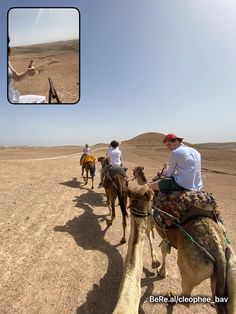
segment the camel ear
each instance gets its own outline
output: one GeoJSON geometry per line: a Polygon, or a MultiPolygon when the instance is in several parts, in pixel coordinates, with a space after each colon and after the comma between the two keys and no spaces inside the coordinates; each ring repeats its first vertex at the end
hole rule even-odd
{"type": "Polygon", "coordinates": [[[142,170],[144,170],[144,167],[142,167],[142,170]]]}
{"type": "Polygon", "coordinates": [[[146,196],[148,201],[150,201],[152,198],[154,194],[154,193],[150,188],[149,190],[145,192],[145,196],[146,196]]]}

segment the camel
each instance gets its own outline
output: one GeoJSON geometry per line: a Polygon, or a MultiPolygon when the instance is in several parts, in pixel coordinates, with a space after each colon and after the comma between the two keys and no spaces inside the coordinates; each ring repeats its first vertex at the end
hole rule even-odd
{"type": "Polygon", "coordinates": [[[85,155],[82,164],[82,175],[84,179],[85,182],[84,185],[87,185],[89,177],[89,173],[90,171],[90,175],[92,182],[91,190],[92,189],[94,189],[94,185],[95,167],[95,159],[94,157],[90,155],[85,155]],[[86,176],[84,176],[84,171],[85,169],[86,176]]]}
{"type": "MultiPolygon", "coordinates": [[[[128,245],[128,248],[124,266],[123,276],[120,287],[119,292],[118,301],[116,306],[112,314],[138,314],[138,310],[141,296],[141,277],[143,266],[143,243],[145,231],[147,230],[147,224],[148,220],[147,218],[141,219],[131,215],[131,227],[128,245]]],[[[136,193],[135,189],[131,190],[130,188],[128,191],[128,195],[131,201],[129,206],[132,212],[132,208],[146,207],[145,208],[146,213],[151,206],[153,193],[150,189],[148,190],[143,187],[142,189],[138,191],[146,200],[145,205],[141,199],[133,199],[133,195],[136,193]]]]}
{"type": "MultiPolygon", "coordinates": [[[[107,226],[111,226],[115,217],[115,202],[118,196],[119,205],[121,210],[122,216],[123,222],[122,220],[123,230],[123,236],[120,241],[121,244],[126,243],[126,239],[125,234],[127,224],[126,219],[128,217],[126,209],[127,205],[127,191],[128,183],[125,177],[119,173],[115,173],[112,177],[105,176],[103,180],[103,187],[104,187],[107,198],[107,205],[109,209],[109,213],[111,217],[111,219],[107,221],[107,226]]],[[[98,160],[101,164],[103,169],[107,164],[105,157],[99,157],[98,160]]]]}
{"type": "MultiPolygon", "coordinates": [[[[236,258],[231,246],[227,242],[225,237],[224,228],[213,220],[207,217],[193,217],[186,221],[182,226],[200,245],[207,250],[202,250],[182,233],[179,228],[167,229],[163,229],[155,223],[156,230],[163,240],[161,244],[162,260],[162,264],[158,271],[160,275],[164,277],[167,275],[165,259],[171,246],[178,250],[178,265],[182,279],[182,290],[181,295],[190,297],[194,287],[198,285],[204,280],[210,278],[211,283],[212,298],[214,302],[215,297],[228,297],[228,303],[215,303],[215,309],[218,314],[231,314],[236,313],[236,258]]],[[[139,184],[143,184],[147,183],[143,167],[135,167],[134,174],[139,184]]],[[[143,191],[141,190],[135,197],[143,199],[143,205],[139,206],[139,210],[143,212],[147,212],[145,202],[146,201],[143,197],[143,191]]],[[[148,230],[149,238],[151,235],[151,229],[148,230]]],[[[153,221],[153,216],[149,216],[153,221]]]]}

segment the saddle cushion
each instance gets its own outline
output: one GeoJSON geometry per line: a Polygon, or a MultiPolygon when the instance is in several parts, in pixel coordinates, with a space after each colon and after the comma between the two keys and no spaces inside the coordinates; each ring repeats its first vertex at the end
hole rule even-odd
{"type": "Polygon", "coordinates": [[[94,156],[90,155],[84,155],[82,159],[81,158],[81,163],[83,166],[87,163],[95,163],[96,159],[94,156]]]}
{"type": "Polygon", "coordinates": [[[108,165],[104,168],[104,170],[105,174],[109,177],[113,177],[114,175],[119,174],[125,177],[126,176],[126,172],[124,168],[116,166],[108,165]]]}
{"type": "Polygon", "coordinates": [[[160,222],[165,226],[174,226],[174,220],[164,214],[166,213],[171,215],[179,220],[180,224],[184,223],[189,219],[194,216],[205,216],[213,218],[214,217],[220,217],[217,208],[217,204],[215,199],[211,194],[207,192],[187,191],[178,191],[174,192],[158,192],[154,198],[153,205],[165,213],[160,212],[156,210],[157,215],[159,214],[160,218],[160,222]]]}

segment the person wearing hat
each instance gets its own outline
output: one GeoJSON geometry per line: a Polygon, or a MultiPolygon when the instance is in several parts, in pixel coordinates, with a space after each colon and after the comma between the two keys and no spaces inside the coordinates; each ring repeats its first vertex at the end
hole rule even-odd
{"type": "Polygon", "coordinates": [[[179,137],[174,134],[167,134],[164,139],[163,142],[171,152],[169,162],[165,163],[165,168],[163,172],[164,178],[154,182],[148,183],[148,187],[156,191],[185,191],[183,190],[200,191],[203,186],[201,174],[201,156],[199,152],[193,148],[187,146],[182,143],[183,139],[179,137]]]}
{"type": "Polygon", "coordinates": [[[113,166],[117,167],[121,167],[121,152],[119,148],[119,144],[116,140],[112,140],[108,148],[107,155],[108,160],[109,164],[102,169],[101,172],[101,181],[99,185],[99,187],[102,187],[103,185],[102,181],[103,183],[104,174],[109,168],[110,170],[110,165],[113,166]]]}

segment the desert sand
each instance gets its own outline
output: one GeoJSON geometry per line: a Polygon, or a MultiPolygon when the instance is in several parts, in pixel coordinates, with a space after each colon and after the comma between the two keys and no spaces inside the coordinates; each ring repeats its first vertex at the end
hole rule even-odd
{"type": "Polygon", "coordinates": [[[11,53],[9,59],[13,66],[18,72],[22,72],[26,70],[31,59],[34,61],[33,65],[39,72],[34,76],[28,77],[20,81],[13,81],[14,87],[23,95],[27,95],[31,94],[48,96],[49,88],[48,78],[50,77],[58,94],[59,98],[62,103],[74,103],[78,102],[80,93],[79,91],[80,87],[79,76],[79,44],[78,40],[72,40],[68,41],[61,41],[52,43],[32,45],[28,46],[16,47],[11,48],[11,53]]]}
{"type": "MultiPolygon", "coordinates": [[[[100,165],[97,163],[95,182],[95,189],[91,191],[91,181],[84,187],[79,162],[82,147],[26,148],[0,148],[1,186],[0,201],[1,205],[0,216],[0,237],[1,241],[0,252],[0,302],[1,314],[16,313],[29,314],[88,313],[105,314],[111,313],[116,303],[119,286],[122,276],[123,263],[128,245],[118,245],[122,232],[121,216],[119,207],[115,208],[117,216],[112,226],[107,229],[106,220],[108,214],[104,189],[98,189],[100,165]]],[[[227,148],[221,149],[205,145],[198,146],[202,156],[204,189],[213,193],[217,200],[222,214],[227,232],[232,242],[234,250],[236,250],[236,227],[235,209],[236,163],[235,144],[227,148]]],[[[150,304],[147,299],[151,294],[164,295],[170,291],[179,295],[181,288],[181,280],[176,261],[176,252],[173,248],[167,262],[169,273],[168,278],[160,279],[152,268],[148,241],[145,240],[143,273],[142,278],[142,295],[139,314],[163,313],[216,313],[209,304],[192,305],[189,309],[180,304],[168,309],[165,304],[150,304]]],[[[167,159],[169,153],[161,143],[162,135],[149,133],[121,143],[124,166],[128,167],[128,176],[132,176],[132,169],[138,165],[144,166],[149,180],[153,177],[167,159]]],[[[210,295],[210,281],[206,281],[192,291],[194,295],[210,295]]],[[[107,149],[104,144],[92,149],[96,157],[104,155],[107,149]]],[[[160,237],[155,232],[155,243],[159,260],[161,260],[161,254],[158,248],[160,237]]],[[[127,239],[130,231],[128,222],[127,239]]]]}

